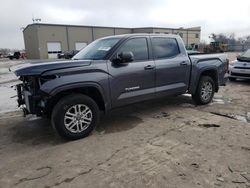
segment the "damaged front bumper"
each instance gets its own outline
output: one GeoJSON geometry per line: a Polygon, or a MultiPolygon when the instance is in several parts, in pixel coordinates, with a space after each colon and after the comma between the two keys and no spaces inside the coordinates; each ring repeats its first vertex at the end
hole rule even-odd
{"type": "Polygon", "coordinates": [[[17,94],[18,100],[17,98],[18,106],[18,107],[22,107],[24,114],[24,115],[31,114],[35,114],[39,116],[41,115],[41,109],[38,104],[40,103],[41,99],[41,97],[40,96],[32,95],[32,93],[30,91],[26,90],[23,84],[19,84],[17,85],[16,86],[17,94]]]}

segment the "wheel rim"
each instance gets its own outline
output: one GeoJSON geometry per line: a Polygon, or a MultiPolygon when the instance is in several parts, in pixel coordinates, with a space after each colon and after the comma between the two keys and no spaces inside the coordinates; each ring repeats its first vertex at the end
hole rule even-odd
{"type": "Polygon", "coordinates": [[[201,96],[204,101],[208,101],[211,97],[212,95],[213,87],[211,83],[212,82],[207,82],[209,81],[205,82],[204,82],[201,88],[201,96]]]}
{"type": "Polygon", "coordinates": [[[80,133],[87,129],[90,125],[92,121],[93,117],[93,115],[91,109],[87,106],[83,104],[76,104],[78,105],[74,105],[67,110],[64,116],[64,124],[67,130],[68,130],[73,133],[80,133]]]}

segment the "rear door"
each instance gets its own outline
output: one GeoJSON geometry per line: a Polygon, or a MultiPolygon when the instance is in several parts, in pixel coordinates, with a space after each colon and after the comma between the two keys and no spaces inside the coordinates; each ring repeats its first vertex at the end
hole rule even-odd
{"type": "Polygon", "coordinates": [[[154,85],[155,87],[155,65],[149,50],[148,45],[150,41],[148,37],[135,37],[125,40],[121,45],[114,54],[114,58],[118,54],[122,52],[132,52],[134,56],[134,61],[124,64],[119,64],[111,62],[108,63],[108,67],[110,75],[109,79],[110,81],[112,103],[113,107],[124,105],[148,99],[154,97],[155,90],[154,85]]]}
{"type": "Polygon", "coordinates": [[[168,95],[185,93],[188,88],[189,82],[190,73],[191,65],[190,61],[185,51],[184,47],[180,49],[177,39],[169,37],[160,37],[151,37],[153,52],[156,68],[156,95],[168,95]]]}

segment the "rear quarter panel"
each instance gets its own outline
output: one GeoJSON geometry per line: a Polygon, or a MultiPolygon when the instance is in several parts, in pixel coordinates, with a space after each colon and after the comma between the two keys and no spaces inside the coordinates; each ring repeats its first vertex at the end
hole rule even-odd
{"type": "Polygon", "coordinates": [[[194,94],[198,85],[200,77],[205,71],[211,70],[216,71],[217,77],[217,82],[218,86],[224,84],[224,77],[226,73],[227,69],[227,55],[225,54],[203,54],[199,55],[191,55],[189,56],[192,63],[191,76],[190,82],[189,93],[194,94]]]}

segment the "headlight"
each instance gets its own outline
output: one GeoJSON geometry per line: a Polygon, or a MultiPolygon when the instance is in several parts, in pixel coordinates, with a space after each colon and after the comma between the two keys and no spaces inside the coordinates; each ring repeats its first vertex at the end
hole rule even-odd
{"type": "Polygon", "coordinates": [[[231,61],[231,63],[229,65],[233,67],[237,60],[233,60],[235,61],[231,61]]]}

